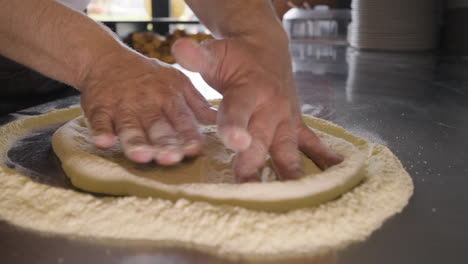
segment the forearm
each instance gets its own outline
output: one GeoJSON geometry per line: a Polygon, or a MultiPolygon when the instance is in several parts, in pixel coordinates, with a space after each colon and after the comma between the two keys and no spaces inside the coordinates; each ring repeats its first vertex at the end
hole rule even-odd
{"type": "Polygon", "coordinates": [[[192,9],[198,17],[212,32],[217,38],[229,38],[238,36],[251,35],[274,34],[283,38],[284,32],[280,22],[276,16],[269,0],[238,0],[234,1],[230,0],[186,0],[186,2],[192,9]]]}
{"type": "Polygon", "coordinates": [[[85,15],[68,8],[52,0],[0,0],[1,7],[0,12],[0,54],[10,58],[50,77],[77,87],[86,77],[93,65],[101,58],[112,52],[116,52],[127,49],[116,38],[112,33],[85,15]]]}

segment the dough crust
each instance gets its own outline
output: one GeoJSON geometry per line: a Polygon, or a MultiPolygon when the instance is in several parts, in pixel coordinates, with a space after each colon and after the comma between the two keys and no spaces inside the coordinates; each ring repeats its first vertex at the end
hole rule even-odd
{"type": "MultiPolygon", "coordinates": [[[[242,184],[235,183],[231,168],[234,154],[225,148],[216,135],[216,126],[202,126],[201,130],[205,136],[206,142],[204,153],[193,160],[170,168],[159,166],[155,164],[139,165],[127,160],[119,144],[108,150],[100,150],[93,146],[89,129],[86,125],[85,119],[81,116],[69,122],[57,130],[52,139],[53,149],[62,162],[62,167],[75,186],[86,191],[116,195],[131,195],[143,197],[152,197],[176,200],[180,198],[207,201],[217,204],[231,204],[258,210],[285,211],[306,206],[316,205],[336,198],[356,185],[363,179],[364,175],[361,171],[370,152],[371,144],[360,144],[361,150],[350,142],[315,129],[320,138],[333,149],[344,157],[344,162],[322,172],[315,164],[304,156],[302,158],[306,176],[298,180],[276,181],[272,167],[269,165],[263,169],[263,182],[246,183],[242,184]]],[[[320,121],[311,117],[304,117],[311,126],[320,121]]]]}

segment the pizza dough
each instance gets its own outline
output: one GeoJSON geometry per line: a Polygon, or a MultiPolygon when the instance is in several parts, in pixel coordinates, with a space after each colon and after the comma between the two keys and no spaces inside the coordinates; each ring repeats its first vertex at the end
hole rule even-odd
{"type": "MultiPolygon", "coordinates": [[[[387,218],[403,210],[413,192],[413,184],[411,178],[388,148],[375,144],[362,170],[366,177],[363,182],[337,199],[315,206],[309,206],[285,212],[271,212],[254,210],[232,205],[220,205],[181,198],[174,201],[159,198],[130,196],[124,197],[99,197],[89,194],[38,183],[0,163],[0,218],[20,227],[50,233],[84,237],[141,240],[168,241],[178,246],[192,247],[225,256],[260,256],[279,257],[287,255],[309,255],[326,250],[341,248],[353,242],[364,240],[375,230],[381,226],[387,218]]],[[[50,112],[44,115],[24,119],[0,127],[0,156],[5,160],[7,151],[20,136],[29,131],[50,125],[66,122],[82,114],[78,108],[50,112]]],[[[353,143],[359,150],[360,144],[367,145],[364,140],[354,137],[341,128],[325,121],[316,121],[314,128],[353,143]]]]}
{"type": "MultiPolygon", "coordinates": [[[[185,198],[192,200],[201,200],[219,204],[231,204],[253,209],[276,211],[285,211],[306,206],[312,206],[334,199],[360,182],[364,176],[361,170],[370,153],[371,145],[363,142],[359,146],[361,150],[348,141],[315,130],[321,139],[345,158],[343,162],[323,172],[311,161],[304,156],[302,158],[306,176],[298,180],[284,181],[276,181],[271,165],[265,167],[262,174],[263,182],[237,184],[231,171],[234,153],[226,149],[217,137],[215,126],[202,126],[201,130],[205,136],[205,146],[204,153],[195,159],[171,168],[150,164],[142,165],[127,161],[119,144],[108,150],[100,150],[93,146],[90,133],[83,116],[69,122],[57,130],[52,139],[52,144],[55,152],[62,162],[62,167],[75,186],[86,191],[117,195],[132,195],[144,197],[149,196],[174,200],[185,198]]],[[[317,119],[306,117],[306,121],[312,124],[317,123],[317,119]]]]}

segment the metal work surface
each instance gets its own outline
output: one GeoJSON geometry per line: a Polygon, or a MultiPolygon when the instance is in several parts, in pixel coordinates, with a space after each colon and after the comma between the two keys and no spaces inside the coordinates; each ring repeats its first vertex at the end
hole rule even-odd
{"type": "MultiPolygon", "coordinates": [[[[291,47],[298,90],[303,112],[329,120],[368,140],[387,145],[398,156],[413,178],[416,190],[409,204],[402,213],[391,218],[367,240],[318,260],[299,259],[272,263],[341,263],[345,264],[442,263],[468,263],[468,190],[468,164],[465,152],[468,148],[468,59],[452,57],[439,57],[429,54],[411,54],[360,52],[340,46],[317,45],[306,42],[295,42],[291,47]]],[[[160,264],[211,263],[248,263],[244,261],[224,260],[207,254],[181,248],[174,248],[154,243],[121,241],[93,241],[41,234],[18,229],[0,220],[0,263],[103,263],[125,264],[156,263],[160,264]]],[[[48,143],[54,128],[50,127],[32,136],[23,138],[22,143],[9,151],[8,156],[15,165],[36,180],[56,186],[72,188],[60,169],[48,143]]],[[[71,97],[38,107],[0,117],[0,125],[14,120],[22,115],[33,115],[55,108],[60,108],[78,103],[78,97],[71,97]]]]}

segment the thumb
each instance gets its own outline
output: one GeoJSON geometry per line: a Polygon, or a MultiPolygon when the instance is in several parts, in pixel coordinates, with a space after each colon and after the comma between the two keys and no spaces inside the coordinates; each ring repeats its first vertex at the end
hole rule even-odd
{"type": "Polygon", "coordinates": [[[207,74],[210,70],[215,68],[217,62],[215,54],[207,47],[210,43],[206,45],[201,45],[197,42],[191,39],[187,38],[181,38],[174,43],[171,49],[173,55],[176,61],[184,68],[190,71],[197,72],[202,74],[207,74]]]}

